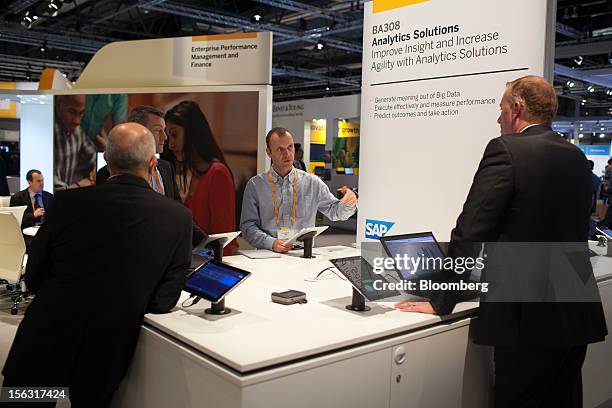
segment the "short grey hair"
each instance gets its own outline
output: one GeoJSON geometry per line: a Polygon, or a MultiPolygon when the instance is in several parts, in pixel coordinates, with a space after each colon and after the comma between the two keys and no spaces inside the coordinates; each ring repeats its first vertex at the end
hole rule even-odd
{"type": "Polygon", "coordinates": [[[147,126],[148,115],[158,116],[159,117],[164,118],[164,113],[160,110],[152,106],[146,105],[140,105],[133,108],[130,113],[127,120],[129,122],[133,122],[138,123],[144,126],[147,126]]]}
{"type": "Polygon", "coordinates": [[[118,129],[118,127],[125,125],[129,125],[129,122],[116,126],[109,134],[106,150],[106,158],[109,166],[115,174],[137,174],[148,170],[149,162],[151,158],[156,152],[155,140],[152,134],[146,127],[142,126],[146,132],[136,133],[125,130],[118,129]]]}

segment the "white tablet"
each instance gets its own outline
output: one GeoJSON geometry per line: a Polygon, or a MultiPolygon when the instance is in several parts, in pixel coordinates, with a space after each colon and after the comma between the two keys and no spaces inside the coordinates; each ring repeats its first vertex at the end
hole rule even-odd
{"type": "Polygon", "coordinates": [[[39,229],[39,226],[32,226],[34,227],[30,227],[23,229],[23,234],[25,235],[35,237],[39,229]]]}
{"type": "MultiPolygon", "coordinates": [[[[608,240],[612,241],[612,229],[603,227],[597,227],[596,230],[600,233],[604,235],[608,240]]],[[[609,210],[610,212],[610,209],[609,210]]]]}
{"type": "Polygon", "coordinates": [[[224,248],[238,236],[241,234],[241,231],[234,231],[236,232],[221,233],[209,235],[207,239],[203,243],[197,246],[204,248],[214,241],[219,240],[223,240],[223,246],[224,248]]]}
{"type": "Polygon", "coordinates": [[[327,226],[322,226],[320,227],[314,227],[304,228],[295,234],[283,243],[285,244],[283,245],[291,245],[293,244],[306,234],[311,232],[315,232],[315,237],[322,233],[324,231],[329,227],[327,226]]]}

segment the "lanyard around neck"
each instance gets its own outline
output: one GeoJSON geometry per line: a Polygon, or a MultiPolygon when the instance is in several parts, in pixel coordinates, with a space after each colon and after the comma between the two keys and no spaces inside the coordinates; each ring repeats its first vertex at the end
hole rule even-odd
{"type": "MultiPolygon", "coordinates": [[[[276,184],[272,172],[272,168],[268,173],[268,178],[271,185],[273,202],[274,206],[275,223],[278,227],[279,223],[279,210],[277,193],[276,184]]],[[[292,224],[295,224],[297,219],[296,213],[297,191],[297,172],[292,170],[293,176],[293,183],[292,206],[292,216],[291,218],[292,224]]]]}

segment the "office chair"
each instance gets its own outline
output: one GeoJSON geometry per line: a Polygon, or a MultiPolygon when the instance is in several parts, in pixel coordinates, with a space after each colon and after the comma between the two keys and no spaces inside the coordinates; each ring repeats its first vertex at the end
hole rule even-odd
{"type": "MultiPolygon", "coordinates": [[[[11,314],[16,315],[18,311],[19,304],[24,303],[28,297],[28,293],[22,278],[25,262],[25,244],[21,229],[15,217],[10,213],[4,213],[0,212],[0,280],[4,280],[8,283],[15,282],[14,286],[14,290],[8,293],[14,303],[11,309],[11,314]]],[[[7,285],[8,288],[13,285],[7,285]]]]}

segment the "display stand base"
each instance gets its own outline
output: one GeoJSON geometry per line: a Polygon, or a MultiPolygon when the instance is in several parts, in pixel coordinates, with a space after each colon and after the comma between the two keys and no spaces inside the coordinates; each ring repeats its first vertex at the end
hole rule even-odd
{"type": "Polygon", "coordinates": [[[352,298],[352,302],[351,304],[346,306],[346,309],[349,310],[359,312],[364,312],[372,310],[369,306],[365,305],[365,299],[354,287],[353,289],[352,298]]]}

